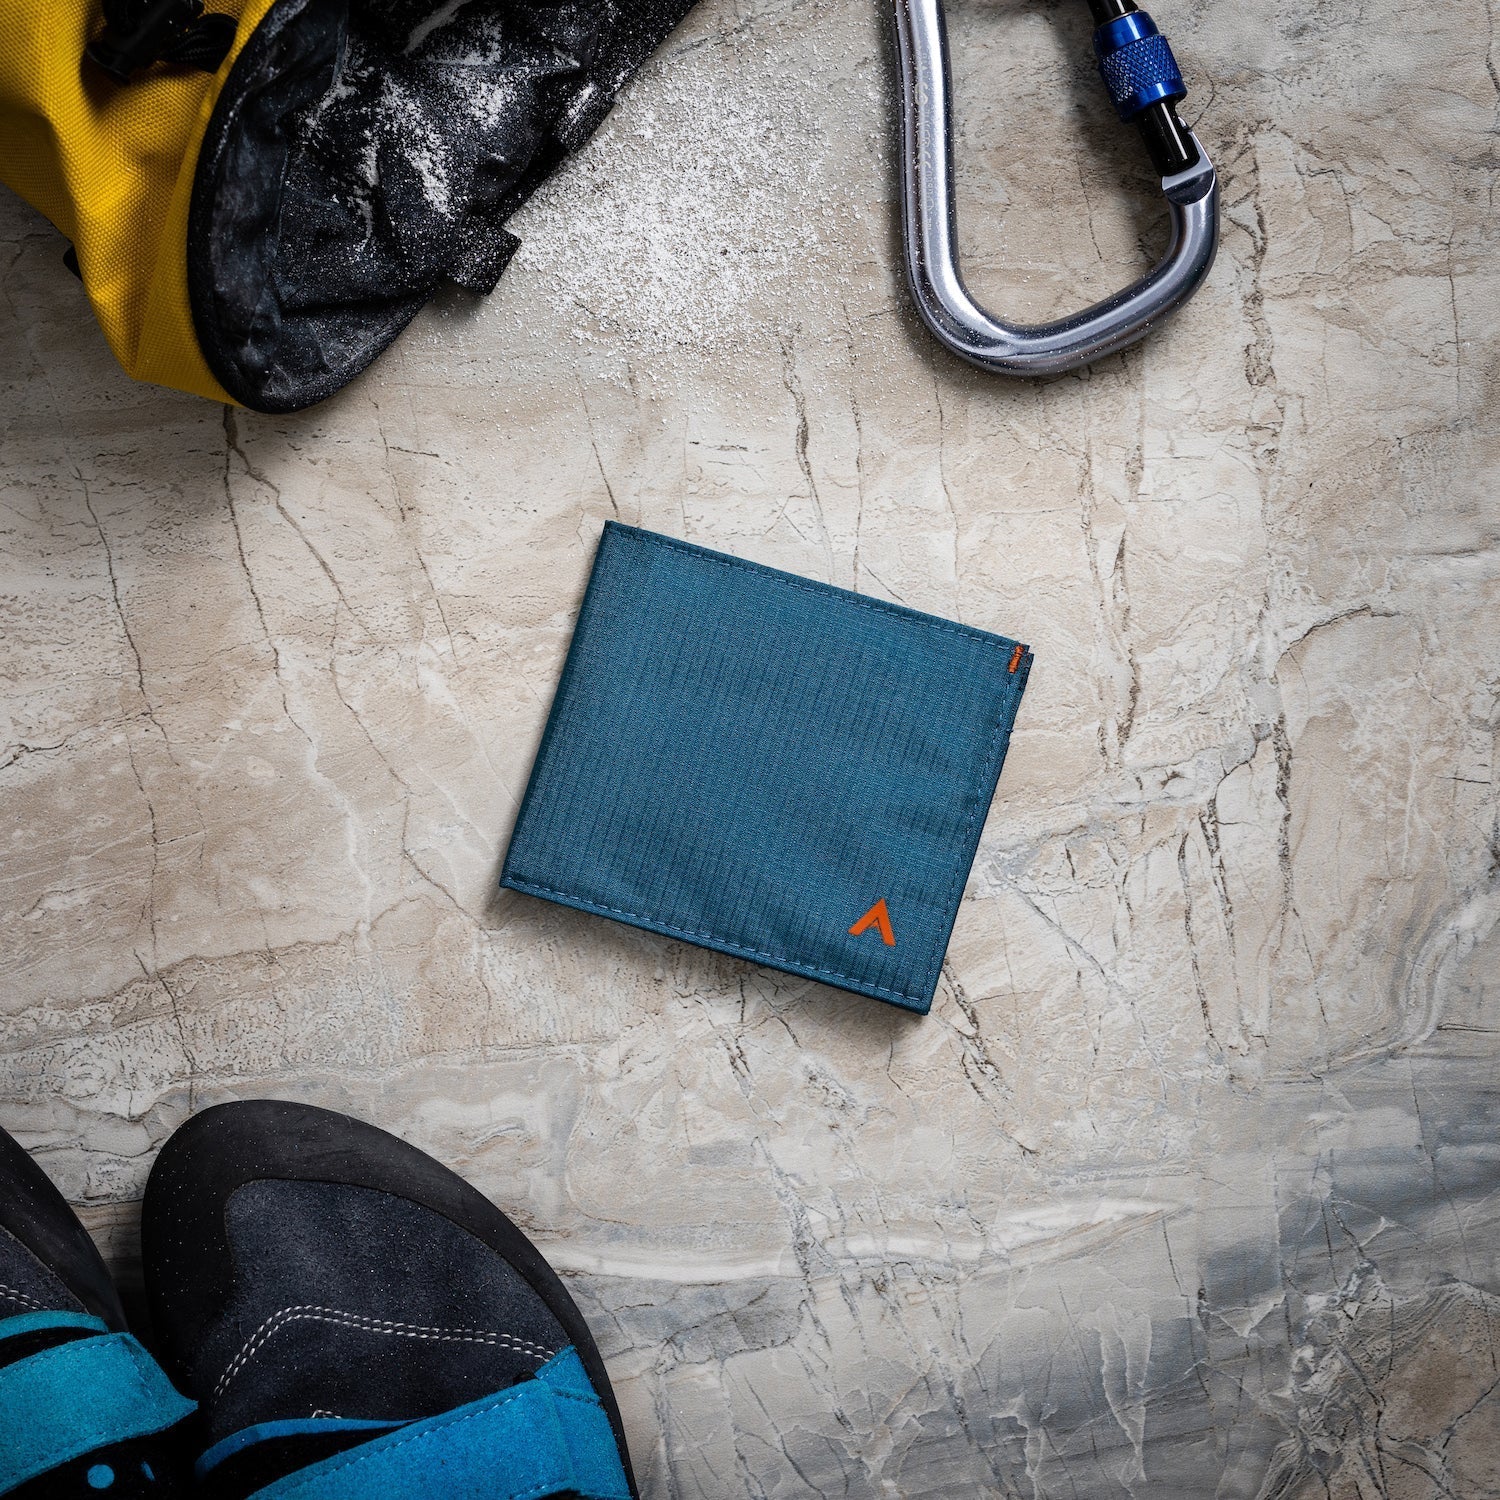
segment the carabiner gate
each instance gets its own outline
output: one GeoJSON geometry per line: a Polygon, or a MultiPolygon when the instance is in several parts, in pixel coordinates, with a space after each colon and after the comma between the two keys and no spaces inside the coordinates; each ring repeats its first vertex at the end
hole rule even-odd
{"type": "Polygon", "coordinates": [[[923,321],[947,348],[982,368],[999,373],[1026,376],[1053,374],[1076,368],[1138,341],[1193,294],[1213,263],[1218,241],[1218,185],[1215,170],[1195,135],[1178,120],[1174,105],[1187,93],[1169,46],[1149,17],[1130,0],[1088,0],[1097,25],[1093,40],[1100,71],[1122,120],[1135,120],[1159,173],[1171,213],[1172,239],[1160,263],[1135,283],[1078,313],[1047,323],[1020,326],[997,319],[973,301],[958,266],[951,127],[951,78],[942,0],[895,0],[901,79],[905,248],[909,282],[923,321]]]}

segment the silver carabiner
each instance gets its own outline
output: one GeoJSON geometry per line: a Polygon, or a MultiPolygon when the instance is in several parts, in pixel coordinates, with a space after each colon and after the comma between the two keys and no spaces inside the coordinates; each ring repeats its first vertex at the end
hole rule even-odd
{"type": "Polygon", "coordinates": [[[958,263],[951,126],[951,77],[942,0],[894,0],[902,83],[904,229],[908,278],[919,311],[928,328],[947,348],[979,367],[998,373],[1023,376],[1055,374],[1081,366],[1139,341],[1194,293],[1213,263],[1218,243],[1219,199],[1216,171],[1195,135],[1178,120],[1173,105],[1186,92],[1169,48],[1148,16],[1128,0],[1088,0],[1098,25],[1093,40],[1101,71],[1122,119],[1136,121],[1158,168],[1171,214],[1171,243],[1155,268],[1125,289],[1071,316],[1031,326],[1007,323],[984,310],[967,291],[958,263]]]}

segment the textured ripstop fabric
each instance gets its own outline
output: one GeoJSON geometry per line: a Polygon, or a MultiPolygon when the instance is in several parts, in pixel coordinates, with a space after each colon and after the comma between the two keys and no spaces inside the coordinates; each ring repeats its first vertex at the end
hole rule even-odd
{"type": "Polygon", "coordinates": [[[502,871],[503,886],[746,958],[920,1012],[928,1010],[1031,665],[1030,650],[1012,640],[635,528],[606,524],[567,660],[502,871]]]}
{"type": "Polygon", "coordinates": [[[105,337],[120,363],[131,376],[223,401],[229,399],[203,360],[195,335],[188,297],[186,253],[188,215],[198,149],[220,89],[237,53],[273,0],[214,0],[212,8],[239,17],[235,44],[216,74],[161,68],[120,87],[81,62],[85,45],[101,23],[97,0],[0,0],[0,179],[49,219],[74,245],[85,290],[105,337]]]}

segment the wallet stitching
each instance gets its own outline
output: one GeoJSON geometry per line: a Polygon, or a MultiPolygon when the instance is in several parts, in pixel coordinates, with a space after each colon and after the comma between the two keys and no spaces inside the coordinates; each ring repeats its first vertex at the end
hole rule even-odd
{"type": "Polygon", "coordinates": [[[813,580],[802,580],[779,570],[728,555],[719,555],[690,543],[618,523],[610,523],[610,530],[621,537],[683,554],[694,560],[761,576],[786,588],[811,593],[828,601],[874,611],[889,619],[959,636],[985,646],[1009,650],[1022,643],[882,600],[869,598],[837,586],[813,580]]]}
{"type": "Polygon", "coordinates": [[[705,939],[743,956],[779,964],[796,965],[800,971],[815,977],[833,980],[848,980],[865,986],[874,993],[918,1004],[922,1003],[922,996],[875,984],[859,975],[842,973],[792,957],[754,948],[711,931],[693,931],[671,924],[661,918],[595,901],[579,892],[547,886],[510,873],[504,880],[512,887],[535,894],[557,896],[567,900],[587,903],[589,909],[656,925],[668,935],[691,941],[705,939]]]}

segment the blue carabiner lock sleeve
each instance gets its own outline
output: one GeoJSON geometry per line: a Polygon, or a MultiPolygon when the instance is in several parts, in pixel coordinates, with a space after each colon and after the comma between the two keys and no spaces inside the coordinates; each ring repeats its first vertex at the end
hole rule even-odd
{"type": "Polygon", "coordinates": [[[1186,87],[1170,45],[1147,13],[1137,10],[1114,18],[1097,27],[1092,40],[1101,76],[1122,121],[1129,122],[1153,105],[1176,102],[1186,96],[1186,87]]]}

